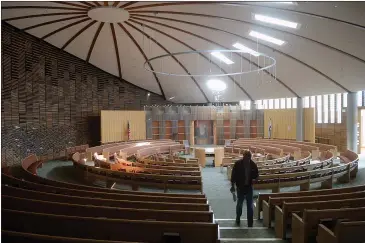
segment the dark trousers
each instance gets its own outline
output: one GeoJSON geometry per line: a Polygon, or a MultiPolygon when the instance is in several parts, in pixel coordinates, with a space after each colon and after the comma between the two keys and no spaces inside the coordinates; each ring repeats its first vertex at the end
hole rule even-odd
{"type": "Polygon", "coordinates": [[[248,225],[249,227],[253,225],[253,190],[252,186],[244,186],[246,187],[238,188],[237,189],[237,196],[236,215],[236,220],[239,220],[242,214],[242,210],[244,199],[246,199],[247,209],[247,213],[248,225]]]}

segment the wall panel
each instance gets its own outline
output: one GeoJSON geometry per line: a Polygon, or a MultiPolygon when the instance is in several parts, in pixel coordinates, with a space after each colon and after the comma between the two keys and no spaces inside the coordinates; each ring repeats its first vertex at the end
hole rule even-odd
{"type": "Polygon", "coordinates": [[[101,110],[101,137],[102,143],[105,143],[121,141],[128,141],[128,120],[130,127],[130,140],[142,140],[146,139],[146,115],[144,111],[129,111],[101,110]]]}

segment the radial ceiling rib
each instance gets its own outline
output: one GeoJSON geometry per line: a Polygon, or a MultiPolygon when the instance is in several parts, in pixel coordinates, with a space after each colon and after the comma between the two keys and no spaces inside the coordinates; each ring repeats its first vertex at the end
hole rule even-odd
{"type": "Polygon", "coordinates": [[[305,39],[326,47],[339,52],[343,54],[358,60],[359,61],[365,63],[365,60],[339,49],[326,44],[298,34],[283,30],[273,27],[266,26],[261,24],[253,23],[249,21],[220,16],[203,14],[186,12],[166,11],[159,11],[155,10],[151,11],[143,10],[141,11],[131,11],[130,14],[141,13],[158,13],[171,14],[193,16],[212,18],[233,21],[259,27],[268,29],[272,29],[279,32],[305,39]]]}
{"type": "Polygon", "coordinates": [[[91,56],[95,43],[99,35],[101,30],[105,23],[103,22],[101,22],[95,34],[90,47],[89,50],[86,60],[86,62],[89,62],[89,60],[91,56]]]}
{"type": "MultiPolygon", "coordinates": [[[[256,44],[256,41],[253,40],[243,36],[224,30],[217,28],[204,25],[192,22],[169,18],[153,16],[141,15],[137,14],[133,14],[133,16],[137,16],[141,17],[157,19],[172,21],[191,25],[205,28],[225,33],[244,39],[253,43],[256,44]]],[[[259,45],[265,46],[265,47],[270,49],[287,57],[309,68],[324,77],[331,82],[342,89],[347,92],[351,92],[349,90],[336,81],[331,78],[327,75],[310,65],[292,56],[277,49],[267,45],[263,43],[259,43],[259,45]]]]}
{"type": "MultiPolygon", "coordinates": [[[[194,51],[198,51],[196,49],[182,41],[168,34],[149,25],[144,23],[139,22],[133,19],[130,19],[130,21],[135,23],[138,24],[143,25],[159,33],[168,37],[185,46],[189,48],[194,51]]],[[[237,85],[244,94],[251,100],[253,100],[253,99],[244,88],[237,83],[231,76],[228,76],[229,79],[237,85]]],[[[205,59],[207,61],[211,63],[215,66],[221,71],[226,74],[228,73],[223,69],[216,63],[213,61],[209,60],[206,56],[201,53],[198,54],[205,59]]]]}
{"type": "Polygon", "coordinates": [[[116,6],[121,2],[119,1],[115,1],[112,6],[114,7],[118,7],[116,6]]]}
{"type": "Polygon", "coordinates": [[[112,23],[110,23],[110,26],[113,38],[114,45],[116,56],[118,68],[119,78],[122,79],[121,68],[119,53],[117,40],[116,38],[114,24],[112,23]]]}
{"type": "Polygon", "coordinates": [[[137,3],[137,1],[132,1],[128,2],[120,6],[120,8],[125,8],[133,4],[137,3]]]}
{"type": "Polygon", "coordinates": [[[93,1],[91,2],[95,4],[95,6],[103,6],[97,1],[93,1]]]}
{"type": "MultiPolygon", "coordinates": [[[[281,8],[272,6],[254,5],[253,4],[238,2],[240,3],[235,3],[233,4],[242,5],[246,5],[251,7],[258,6],[260,7],[273,9],[277,10],[293,12],[298,14],[307,15],[312,17],[323,18],[339,22],[341,22],[341,23],[365,29],[365,26],[350,22],[334,18],[321,15],[317,14],[309,13],[307,12],[290,9],[281,8]]],[[[228,2],[227,2],[228,4],[230,3],[228,2]]]]}
{"type": "MultiPolygon", "coordinates": [[[[187,74],[191,75],[191,74],[183,64],[173,55],[172,56],[171,53],[168,49],[165,48],[165,47],[152,37],[143,31],[131,24],[127,22],[126,23],[126,24],[133,28],[151,40],[161,48],[167,53],[171,55],[172,58],[174,59],[187,74]]],[[[206,101],[206,102],[210,102],[206,95],[203,91],[199,84],[197,82],[195,78],[193,77],[191,77],[191,78],[203,95],[206,101]]]]}
{"type": "Polygon", "coordinates": [[[108,1],[104,1],[104,6],[109,6],[108,1]]]}
{"type": "Polygon", "coordinates": [[[89,20],[91,19],[88,17],[83,19],[82,19],[78,21],[74,22],[63,27],[57,29],[47,34],[40,39],[44,39],[43,40],[61,31],[73,26],[89,20]]]}
{"type": "MultiPolygon", "coordinates": [[[[148,59],[146,55],[140,46],[135,39],[130,33],[124,26],[123,24],[119,23],[118,24],[120,27],[129,37],[134,43],[135,45],[143,56],[146,62],[148,59]]],[[[163,90],[159,80],[156,74],[154,72],[153,74],[158,85],[162,95],[165,100],[166,100],[166,97],[163,90]]],[[[151,64],[148,62],[150,69],[154,71],[154,70],[151,64]]]]}
{"type": "Polygon", "coordinates": [[[307,15],[324,19],[328,19],[346,24],[351,25],[362,28],[365,28],[365,26],[346,21],[334,18],[316,14],[296,10],[280,8],[280,7],[267,6],[259,5],[255,5],[247,3],[237,2],[208,2],[210,1],[202,2],[198,2],[194,1],[188,2],[189,1],[184,1],[182,2],[170,2],[153,4],[149,4],[128,8],[127,10],[141,9],[145,8],[156,7],[166,6],[179,5],[200,4],[214,4],[237,5],[244,6],[244,5],[252,7],[256,7],[269,8],[284,11],[288,11],[293,12],[298,14],[307,15]]]}
{"type": "Polygon", "coordinates": [[[28,15],[16,17],[5,19],[2,20],[4,21],[10,21],[23,19],[39,17],[51,16],[64,15],[82,14],[86,14],[88,12],[86,11],[82,11],[78,12],[64,12],[54,13],[42,14],[28,15]]]}
{"type": "Polygon", "coordinates": [[[89,8],[83,5],[72,2],[58,1],[51,1],[58,4],[60,4],[67,5],[81,8],[86,9],[87,9],[89,8]]]}
{"type": "MultiPolygon", "coordinates": [[[[224,49],[230,49],[218,43],[208,39],[204,37],[185,30],[183,29],[172,26],[149,20],[142,19],[132,16],[132,18],[136,18],[140,20],[156,24],[160,25],[177,30],[179,31],[193,36],[206,41],[215,45],[219,46],[224,49]]],[[[297,97],[299,97],[299,95],[291,89],[291,88],[278,78],[276,77],[276,80],[289,90],[289,91],[297,97]]],[[[255,66],[259,68],[263,68],[261,66],[251,61],[245,57],[239,55],[239,56],[255,66]]],[[[265,73],[274,78],[275,78],[271,73],[266,70],[263,70],[265,73]]],[[[233,53],[237,55],[239,54],[235,53],[233,53]]]]}
{"type": "Polygon", "coordinates": [[[98,22],[94,20],[94,21],[91,22],[85,26],[80,30],[72,37],[63,45],[61,49],[63,50],[64,49],[77,37],[83,32],[90,27],[95,23],[98,22]]]}
{"type": "Polygon", "coordinates": [[[4,9],[55,9],[70,10],[81,11],[85,10],[86,12],[86,9],[77,8],[65,7],[46,6],[5,6],[1,8],[4,9]]]}
{"type": "Polygon", "coordinates": [[[180,2],[169,2],[154,4],[150,4],[142,5],[134,7],[126,8],[126,10],[142,9],[144,8],[155,7],[169,6],[174,5],[179,5],[196,4],[212,4],[221,3],[219,2],[212,2],[206,1],[208,2],[194,1],[184,1],[180,2]]]}
{"type": "Polygon", "coordinates": [[[84,4],[90,7],[95,7],[95,5],[87,2],[85,1],[80,1],[80,3],[84,4]]]}
{"type": "Polygon", "coordinates": [[[31,26],[21,29],[25,31],[26,31],[31,29],[47,25],[55,23],[69,20],[73,19],[82,18],[80,17],[85,17],[88,15],[84,14],[83,15],[70,17],[66,18],[59,19],[45,22],[31,26]]]}

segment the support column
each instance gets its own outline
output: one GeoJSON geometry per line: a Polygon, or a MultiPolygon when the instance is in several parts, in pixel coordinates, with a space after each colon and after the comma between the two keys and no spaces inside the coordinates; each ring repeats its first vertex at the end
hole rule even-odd
{"type": "Polygon", "coordinates": [[[303,141],[304,139],[304,117],[303,102],[302,98],[297,98],[297,102],[296,119],[296,140],[299,141],[303,141]]]}
{"type": "Polygon", "coordinates": [[[357,96],[356,92],[352,92],[347,94],[347,149],[352,151],[357,152],[357,117],[358,113],[357,102],[357,96]]]}

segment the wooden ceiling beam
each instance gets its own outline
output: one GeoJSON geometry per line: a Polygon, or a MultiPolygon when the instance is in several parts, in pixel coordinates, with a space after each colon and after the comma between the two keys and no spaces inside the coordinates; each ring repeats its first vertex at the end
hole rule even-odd
{"type": "Polygon", "coordinates": [[[82,19],[78,21],[72,23],[57,29],[47,34],[40,38],[43,40],[55,34],[68,28],[81,23],[87,21],[91,19],[88,17],[83,19],[82,19]]]}
{"type": "Polygon", "coordinates": [[[101,30],[105,23],[103,22],[102,21],[99,25],[98,29],[97,29],[91,44],[89,50],[86,60],[86,62],[89,62],[89,60],[91,56],[94,46],[99,35],[101,31],[101,30]]]}
{"type": "Polygon", "coordinates": [[[66,21],[79,18],[83,17],[87,17],[87,15],[85,14],[77,16],[76,16],[65,18],[63,18],[55,20],[49,21],[34,25],[24,28],[21,30],[25,31],[35,28],[51,24],[59,22],[66,21]]]}
{"type": "MultiPolygon", "coordinates": [[[[148,59],[146,55],[138,43],[135,39],[125,27],[123,24],[119,23],[118,24],[122,30],[126,33],[133,42],[138,49],[144,58],[146,62],[148,59]]],[[[156,74],[157,73],[153,73],[153,74],[158,85],[161,93],[164,99],[166,100],[166,97],[160,82],[156,74]]],[[[153,67],[152,67],[151,63],[148,62],[148,64],[151,70],[154,71],[153,67]]]]}
{"type": "MultiPolygon", "coordinates": [[[[168,37],[185,46],[189,48],[194,51],[197,51],[197,49],[196,49],[177,38],[153,27],[147,24],[136,21],[134,17],[130,20],[128,20],[137,24],[143,25],[159,33],[168,37]]],[[[227,77],[246,95],[249,99],[253,101],[253,99],[251,95],[233,78],[230,76],[227,77]]],[[[228,73],[223,69],[215,62],[211,60],[201,53],[199,53],[199,57],[200,55],[206,61],[211,63],[221,71],[226,74],[228,73]]]]}
{"type": "MultiPolygon", "coordinates": [[[[171,55],[171,59],[172,57],[176,63],[179,64],[182,69],[189,75],[191,75],[191,74],[187,69],[175,56],[171,54],[171,52],[155,39],[143,31],[133,25],[127,21],[125,23],[145,36],[151,40],[157,45],[161,48],[167,53],[171,55]]],[[[201,92],[204,97],[206,101],[206,102],[210,102],[206,95],[197,81],[194,76],[190,76],[190,77],[196,85],[201,92]]]]}
{"type": "Polygon", "coordinates": [[[118,68],[119,78],[122,79],[121,66],[119,54],[118,45],[115,32],[114,24],[112,23],[110,23],[110,26],[113,38],[114,45],[116,56],[118,68]]]}
{"type": "Polygon", "coordinates": [[[85,26],[80,30],[72,37],[63,45],[61,49],[63,50],[64,49],[77,37],[87,29],[97,22],[97,20],[96,22],[95,20],[91,22],[85,26]]]}

